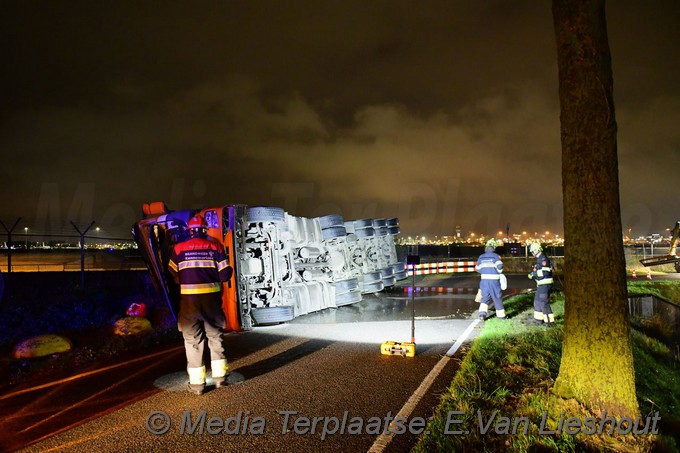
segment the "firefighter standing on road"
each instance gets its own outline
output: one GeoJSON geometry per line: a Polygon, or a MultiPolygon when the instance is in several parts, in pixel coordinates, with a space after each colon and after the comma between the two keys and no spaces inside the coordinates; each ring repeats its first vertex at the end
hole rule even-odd
{"type": "Polygon", "coordinates": [[[501,293],[500,275],[503,271],[503,264],[499,255],[494,252],[497,245],[495,240],[492,239],[486,242],[485,253],[481,254],[476,263],[475,270],[481,274],[480,288],[481,292],[481,297],[479,311],[479,315],[480,319],[484,320],[487,313],[489,300],[492,299],[496,310],[496,317],[500,319],[506,319],[501,293]]]}
{"type": "Polygon", "coordinates": [[[188,365],[187,369],[189,376],[189,391],[200,396],[204,391],[206,376],[206,368],[203,362],[203,355],[206,338],[210,351],[212,376],[216,387],[221,387],[226,384],[228,365],[224,354],[223,335],[226,322],[221,300],[222,282],[226,282],[232,277],[233,269],[229,266],[224,250],[220,244],[207,238],[207,222],[199,214],[190,220],[187,226],[191,233],[190,239],[175,245],[169,264],[169,269],[175,280],[180,286],[180,301],[179,326],[183,335],[188,365]]]}
{"type": "Polygon", "coordinates": [[[533,271],[528,274],[528,278],[535,279],[537,286],[534,302],[534,319],[549,327],[553,327],[555,324],[554,316],[549,303],[549,299],[552,287],[553,281],[551,263],[548,257],[543,253],[542,248],[537,242],[530,245],[530,251],[536,259],[536,263],[533,267],[533,271]]]}

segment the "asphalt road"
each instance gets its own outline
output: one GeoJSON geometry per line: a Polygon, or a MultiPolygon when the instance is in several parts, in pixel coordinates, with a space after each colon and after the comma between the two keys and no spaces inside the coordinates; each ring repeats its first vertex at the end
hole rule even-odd
{"type": "MultiPolygon", "coordinates": [[[[454,355],[452,346],[465,335],[466,344],[477,334],[473,288],[478,286],[478,277],[468,276],[428,279],[419,284],[438,288],[416,293],[415,337],[418,351],[414,358],[380,355],[380,343],[385,340],[410,341],[412,296],[405,287],[367,297],[358,304],[297,319],[290,323],[230,335],[225,339],[231,371],[228,387],[217,389],[209,387],[203,396],[193,396],[186,391],[185,357],[182,345],[97,365],[72,376],[55,376],[49,381],[31,383],[0,396],[0,444],[5,451],[143,451],[367,451],[373,447],[386,452],[409,451],[454,375],[467,346],[463,345],[454,355]],[[397,414],[405,414],[399,434],[386,438],[378,435],[397,414]]],[[[510,276],[509,286],[516,291],[533,285],[525,276],[510,276]]]]}

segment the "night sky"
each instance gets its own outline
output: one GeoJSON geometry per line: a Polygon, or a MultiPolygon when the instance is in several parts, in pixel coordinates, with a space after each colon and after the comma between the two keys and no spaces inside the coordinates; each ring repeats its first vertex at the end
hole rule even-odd
{"type": "MultiPolygon", "coordinates": [[[[9,227],[17,217],[34,233],[72,231],[69,220],[85,226],[92,220],[109,236],[130,237],[130,225],[141,217],[141,203],[163,199],[173,210],[234,203],[284,207],[290,214],[311,217],[339,212],[347,219],[399,216],[403,235],[451,235],[458,224],[465,232],[495,234],[501,229],[562,232],[559,109],[556,56],[550,1],[269,1],[265,2],[3,1],[0,31],[2,54],[0,120],[1,220],[9,227]]],[[[676,182],[680,163],[680,3],[676,0],[610,0],[606,9],[614,72],[623,227],[634,236],[663,232],[680,218],[680,193],[676,182]]]]}

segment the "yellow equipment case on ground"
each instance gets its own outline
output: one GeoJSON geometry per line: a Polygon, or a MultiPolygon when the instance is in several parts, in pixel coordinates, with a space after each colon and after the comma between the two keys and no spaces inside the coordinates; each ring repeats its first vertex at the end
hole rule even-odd
{"type": "Polygon", "coordinates": [[[386,355],[401,355],[404,357],[415,357],[415,343],[411,342],[403,342],[387,341],[381,344],[381,354],[386,355]]]}

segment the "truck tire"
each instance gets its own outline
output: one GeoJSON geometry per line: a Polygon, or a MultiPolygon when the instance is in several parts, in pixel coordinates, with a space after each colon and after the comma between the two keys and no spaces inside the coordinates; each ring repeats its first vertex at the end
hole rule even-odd
{"type": "Polygon", "coordinates": [[[408,277],[408,274],[406,270],[398,272],[397,271],[394,275],[394,276],[397,281],[405,279],[408,277]]]}
{"type": "Polygon", "coordinates": [[[358,291],[353,291],[344,293],[340,294],[337,294],[335,302],[337,307],[343,306],[351,304],[358,302],[362,300],[362,294],[358,291]]]}
{"type": "Polygon", "coordinates": [[[252,207],[247,209],[246,218],[247,222],[251,223],[264,222],[285,223],[285,212],[283,209],[274,207],[252,207]]]}
{"type": "Polygon", "coordinates": [[[364,274],[363,275],[363,281],[364,285],[383,281],[382,280],[382,276],[381,272],[377,271],[375,272],[371,272],[364,274]]]}
{"type": "Polygon", "coordinates": [[[396,281],[396,279],[394,275],[391,276],[382,278],[383,285],[385,288],[390,287],[395,285],[396,281]]]}
{"type": "Polygon", "coordinates": [[[359,283],[357,278],[353,278],[349,279],[343,280],[331,283],[335,289],[337,294],[345,293],[350,292],[355,290],[359,288],[359,283]]]}
{"type": "Polygon", "coordinates": [[[404,262],[396,262],[398,263],[392,264],[392,268],[395,274],[399,272],[407,270],[406,269],[406,263],[404,262]]]}
{"type": "Polygon", "coordinates": [[[391,265],[388,267],[379,269],[382,279],[387,278],[385,277],[390,277],[394,275],[394,271],[391,265]]]}
{"type": "Polygon", "coordinates": [[[359,229],[373,226],[373,220],[371,219],[358,219],[360,220],[355,220],[354,223],[355,229],[359,229]]]}
{"type": "Polygon", "coordinates": [[[368,284],[364,284],[362,290],[362,294],[366,294],[378,292],[382,291],[384,289],[384,285],[382,281],[378,281],[380,282],[376,282],[368,284]]]}
{"type": "Polygon", "coordinates": [[[337,226],[333,227],[322,229],[322,236],[323,240],[328,240],[340,237],[343,237],[347,235],[346,230],[344,226],[337,226]]]}
{"type": "Polygon", "coordinates": [[[367,228],[356,229],[355,232],[355,236],[358,238],[364,238],[371,237],[375,236],[375,232],[373,228],[371,227],[367,228]]]}
{"type": "Polygon", "coordinates": [[[317,217],[321,228],[324,229],[331,227],[344,226],[344,218],[340,215],[325,215],[327,216],[317,217]]]}
{"type": "Polygon", "coordinates": [[[277,306],[273,307],[269,307],[253,309],[251,313],[256,325],[276,324],[292,320],[294,317],[294,311],[292,306],[277,306]]]}
{"type": "Polygon", "coordinates": [[[380,226],[382,227],[374,227],[375,235],[379,237],[383,237],[388,235],[388,228],[384,226],[380,226]]]}

